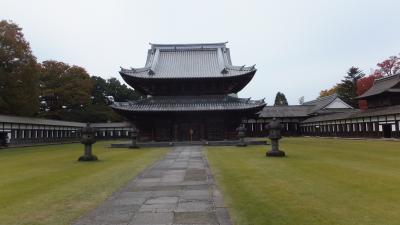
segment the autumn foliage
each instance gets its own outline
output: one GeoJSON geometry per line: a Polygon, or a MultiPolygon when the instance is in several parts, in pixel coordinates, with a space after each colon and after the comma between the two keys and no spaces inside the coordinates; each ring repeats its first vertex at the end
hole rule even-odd
{"type": "Polygon", "coordinates": [[[15,114],[15,115],[30,116],[34,115],[38,109],[38,90],[37,86],[38,82],[38,69],[37,62],[31,51],[29,44],[25,39],[21,28],[14,23],[2,20],[0,23],[0,113],[15,114]]]}
{"type": "MultiPolygon", "coordinates": [[[[400,53],[399,56],[391,56],[387,59],[377,64],[378,68],[373,71],[370,75],[366,76],[360,76],[356,78],[358,79],[353,79],[353,84],[355,82],[356,96],[347,96],[347,94],[352,92],[351,89],[351,82],[347,82],[347,80],[351,81],[351,79],[344,80],[340,83],[336,84],[335,86],[329,89],[325,89],[321,91],[319,97],[329,96],[330,95],[336,93],[343,99],[347,102],[350,103],[352,99],[363,94],[370,89],[373,85],[375,80],[387,76],[391,76],[400,73],[400,53]],[[342,88],[347,86],[349,88],[342,88]]],[[[358,103],[359,109],[367,109],[368,105],[366,100],[359,100],[358,103]]],[[[356,100],[354,105],[357,105],[357,101],[356,100]]],[[[353,91],[354,89],[354,84],[353,85],[353,91]]],[[[351,68],[356,68],[355,66],[351,68]]],[[[361,71],[358,72],[362,73],[361,71]]]]}
{"type": "Polygon", "coordinates": [[[336,93],[337,91],[338,86],[336,84],[335,86],[329,89],[325,89],[320,91],[319,96],[320,98],[323,97],[329,96],[336,93]]]}
{"type": "Polygon", "coordinates": [[[82,67],[52,60],[48,60],[41,63],[38,63],[31,50],[29,43],[25,38],[20,27],[11,21],[0,20],[0,114],[7,114],[23,116],[32,116],[64,120],[87,122],[97,122],[118,121],[123,119],[110,109],[107,105],[109,96],[113,96],[118,101],[123,101],[138,99],[141,94],[120,83],[117,79],[113,78],[105,80],[100,77],[91,77],[87,71],[82,67]]]}
{"type": "MultiPolygon", "coordinates": [[[[380,78],[384,75],[380,72],[376,70],[374,73],[368,76],[362,78],[357,81],[357,94],[360,95],[364,94],[364,93],[372,87],[375,80],[380,78]]],[[[367,101],[365,100],[359,100],[359,108],[362,109],[367,109],[368,107],[367,101]]]]}
{"type": "Polygon", "coordinates": [[[374,71],[388,76],[394,75],[400,72],[400,58],[397,56],[392,56],[382,62],[377,64],[378,68],[379,67],[378,71],[374,71]]]}
{"type": "MultiPolygon", "coordinates": [[[[389,76],[394,75],[400,72],[400,57],[396,56],[390,56],[389,58],[377,64],[378,68],[373,71],[373,73],[368,76],[362,78],[358,80],[357,85],[357,94],[360,95],[364,94],[364,93],[372,87],[375,80],[381,78],[385,76],[389,76]]],[[[362,109],[367,109],[368,105],[366,100],[360,100],[359,103],[359,108],[362,109]]]]}

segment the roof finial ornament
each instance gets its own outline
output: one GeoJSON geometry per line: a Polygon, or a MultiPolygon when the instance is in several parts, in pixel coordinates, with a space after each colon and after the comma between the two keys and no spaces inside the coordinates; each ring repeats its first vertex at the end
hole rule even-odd
{"type": "Polygon", "coordinates": [[[225,66],[221,71],[221,74],[227,74],[228,72],[228,71],[225,66]]]}
{"type": "Polygon", "coordinates": [[[150,71],[146,74],[153,75],[155,74],[153,70],[151,69],[148,70],[150,71]]]}
{"type": "Polygon", "coordinates": [[[155,73],[151,68],[150,70],[149,68],[148,75],[154,75],[155,73]]]}

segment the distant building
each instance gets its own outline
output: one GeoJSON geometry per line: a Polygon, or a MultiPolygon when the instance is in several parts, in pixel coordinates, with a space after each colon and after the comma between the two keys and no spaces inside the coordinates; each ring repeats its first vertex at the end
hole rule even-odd
{"type": "Polygon", "coordinates": [[[356,98],[362,100],[367,100],[368,104],[368,109],[364,110],[351,110],[347,112],[338,113],[327,115],[321,115],[309,118],[301,122],[301,132],[305,135],[330,136],[349,137],[372,137],[399,138],[400,134],[399,130],[400,124],[400,74],[377,79],[369,90],[362,95],[356,98]]]}
{"type": "Polygon", "coordinates": [[[297,136],[302,135],[301,126],[302,122],[309,118],[321,115],[329,115],[341,112],[353,111],[353,108],[342,100],[335,94],[329,96],[323,97],[309,102],[305,102],[301,105],[277,106],[265,106],[258,114],[258,118],[250,118],[243,121],[246,125],[249,136],[265,136],[267,132],[264,127],[273,117],[281,120],[283,126],[282,133],[287,136],[297,136]]]}
{"type": "MultiPolygon", "coordinates": [[[[7,115],[0,115],[0,147],[6,144],[11,145],[28,145],[37,144],[60,143],[75,142],[80,140],[80,130],[86,125],[83,123],[37,118],[13,116],[7,115]]],[[[120,123],[94,123],[91,125],[97,129],[95,136],[98,139],[128,138],[129,132],[131,129],[131,125],[125,121],[120,123]]]]}
{"type": "Polygon", "coordinates": [[[355,109],[348,105],[335,94],[307,102],[301,105],[283,106],[265,106],[256,118],[250,118],[243,121],[246,125],[248,129],[248,136],[265,136],[266,132],[264,126],[274,117],[280,119],[283,125],[283,134],[287,136],[298,136],[302,135],[315,136],[348,137],[371,137],[376,138],[380,137],[391,138],[400,138],[400,74],[398,74],[376,80],[371,88],[356,99],[367,100],[368,104],[368,109],[364,110],[355,109]]]}

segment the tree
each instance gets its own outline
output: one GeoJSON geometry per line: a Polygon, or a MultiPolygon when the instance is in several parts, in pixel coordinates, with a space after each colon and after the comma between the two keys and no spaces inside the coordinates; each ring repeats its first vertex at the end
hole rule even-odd
{"type": "Polygon", "coordinates": [[[305,98],[306,97],[302,96],[297,100],[299,101],[299,105],[301,105],[305,102],[305,98]]]}
{"type": "Polygon", "coordinates": [[[382,62],[377,64],[378,68],[379,67],[378,71],[379,71],[384,75],[385,75],[389,76],[394,75],[400,72],[400,58],[397,56],[390,56],[390,57],[382,62]]]}
{"type": "Polygon", "coordinates": [[[116,102],[136,100],[142,97],[143,95],[137,91],[130,88],[125,85],[120,83],[120,81],[115,78],[111,78],[107,80],[96,76],[92,76],[91,78],[94,84],[92,92],[93,100],[93,104],[103,104],[108,102],[107,96],[112,96],[116,102]]]}
{"type": "Polygon", "coordinates": [[[40,81],[41,103],[42,103],[41,112],[42,116],[49,118],[81,121],[82,116],[80,111],[84,111],[84,108],[91,104],[91,96],[93,84],[89,75],[84,68],[77,66],[70,66],[62,62],[52,61],[45,61],[41,64],[40,75],[40,81]]]}
{"type": "Polygon", "coordinates": [[[276,94],[275,101],[274,105],[277,106],[284,106],[286,105],[287,107],[288,103],[287,100],[284,94],[280,92],[279,92],[276,94]]]}
{"type": "Polygon", "coordinates": [[[104,105],[107,104],[107,98],[106,100],[107,93],[106,95],[107,85],[107,81],[104,79],[100,77],[96,76],[92,76],[91,79],[93,83],[92,96],[92,104],[100,105],[104,105]]]}
{"type": "Polygon", "coordinates": [[[113,96],[115,101],[123,101],[134,100],[139,99],[142,95],[142,94],[132,89],[128,88],[125,84],[121,84],[119,80],[115,78],[111,78],[107,80],[107,84],[106,95],[109,96],[113,96]]]}
{"type": "Polygon", "coordinates": [[[31,51],[29,43],[25,39],[21,29],[17,24],[3,20],[1,20],[0,23],[0,113],[20,115],[23,116],[34,116],[38,111],[39,100],[38,97],[38,69],[36,60],[31,51]]]}
{"type": "Polygon", "coordinates": [[[358,68],[356,67],[352,67],[348,70],[347,74],[341,82],[337,86],[337,93],[340,98],[347,103],[354,107],[358,107],[358,102],[355,98],[357,97],[357,81],[366,75],[358,68]]]}
{"type": "Polygon", "coordinates": [[[108,105],[110,103],[108,97],[111,96],[117,101],[125,101],[136,100],[140,98],[141,94],[134,90],[129,88],[125,85],[120,83],[116,78],[111,78],[107,80],[97,76],[92,76],[91,79],[93,83],[92,96],[92,104],[86,108],[87,114],[90,115],[87,119],[87,121],[92,122],[123,121],[123,118],[112,110],[108,105]]]}
{"type": "Polygon", "coordinates": [[[336,84],[335,86],[329,89],[321,90],[319,94],[319,98],[320,98],[332,95],[333,94],[337,93],[337,89],[338,87],[336,84]]]}

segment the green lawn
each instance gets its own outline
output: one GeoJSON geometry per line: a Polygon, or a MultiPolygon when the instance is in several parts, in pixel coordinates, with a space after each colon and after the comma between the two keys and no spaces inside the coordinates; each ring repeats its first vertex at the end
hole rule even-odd
{"type": "Polygon", "coordinates": [[[0,224],[47,224],[51,225],[62,224],[67,224],[101,202],[108,196],[137,175],[141,171],[163,155],[169,150],[164,148],[132,150],[126,149],[112,149],[106,148],[107,142],[99,142],[94,145],[94,153],[101,159],[96,162],[77,162],[78,157],[83,154],[83,146],[79,144],[71,144],[20,148],[0,150],[0,224]]]}
{"type": "Polygon", "coordinates": [[[222,190],[227,206],[232,207],[230,211],[237,225],[259,225],[268,224],[279,225],[283,224],[308,225],[320,224],[333,225],[389,225],[400,224],[400,142],[381,141],[345,140],[306,138],[283,138],[281,144],[281,149],[287,153],[288,157],[284,158],[265,158],[265,152],[271,146],[253,146],[244,148],[230,147],[209,147],[207,151],[209,162],[218,184],[222,190]]]}

